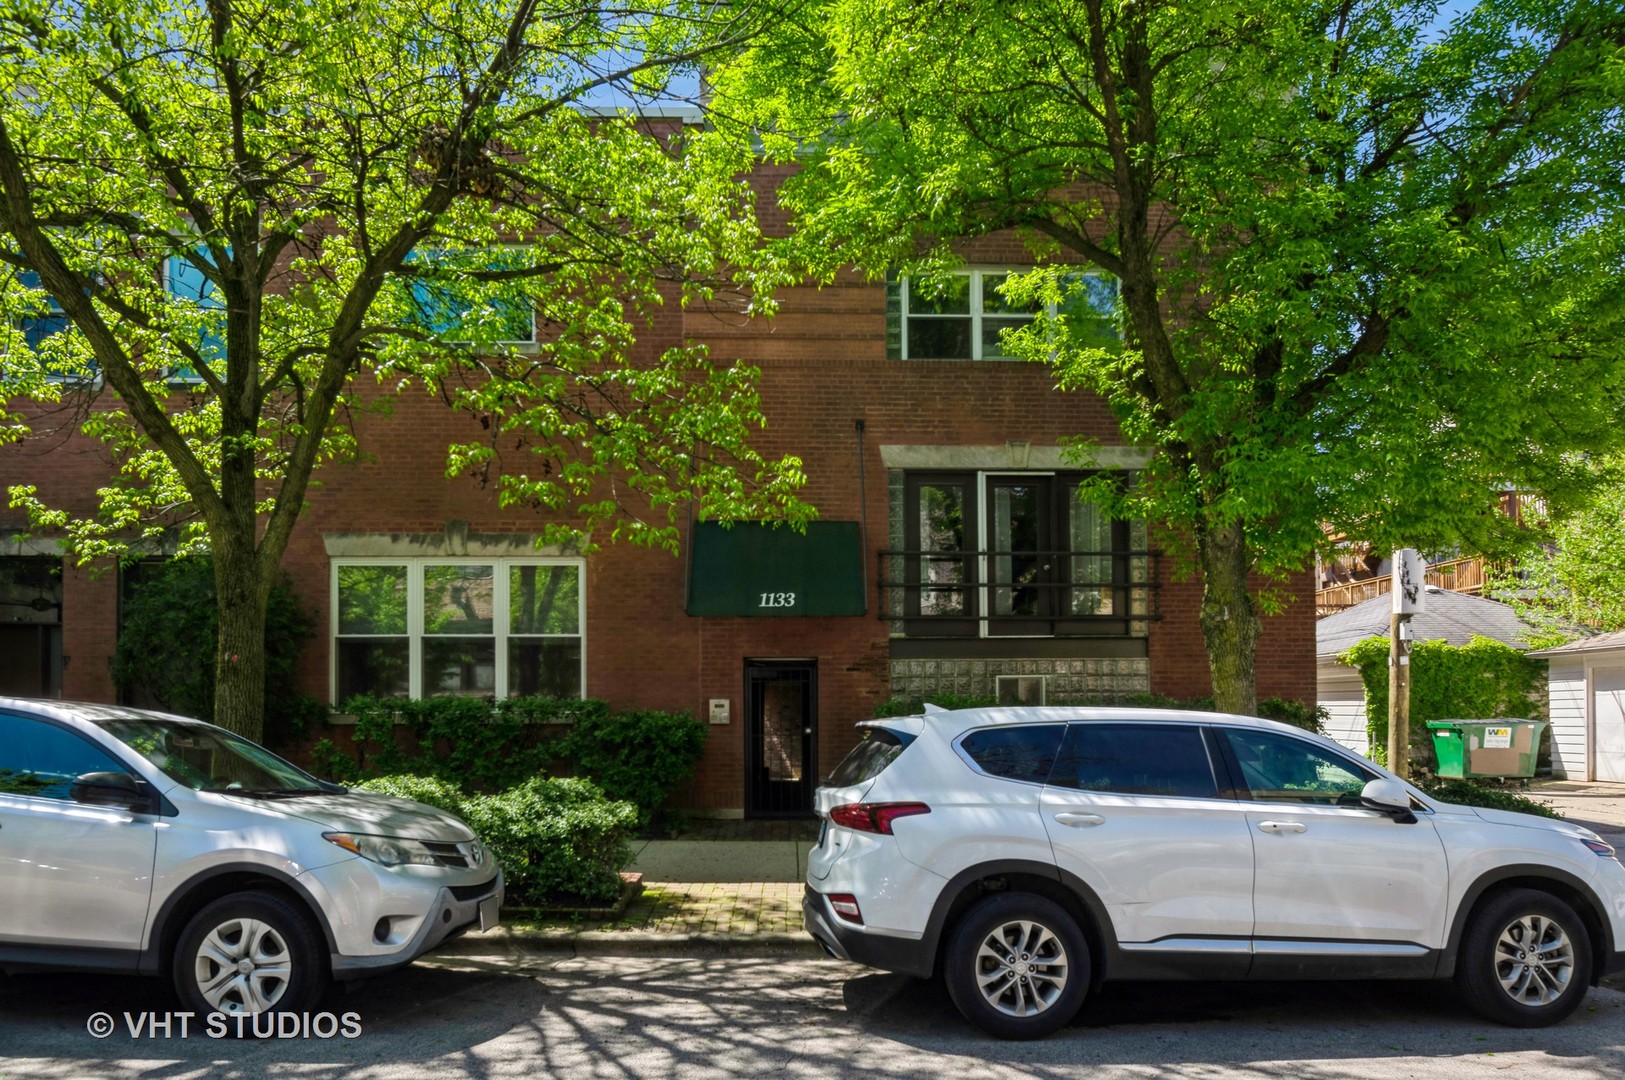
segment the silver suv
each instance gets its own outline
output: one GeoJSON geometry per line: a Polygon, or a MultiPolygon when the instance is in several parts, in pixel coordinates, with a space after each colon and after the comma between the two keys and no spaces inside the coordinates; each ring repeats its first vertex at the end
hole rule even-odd
{"type": "Polygon", "coordinates": [[[300,1012],[312,1008],[333,979],[348,979],[397,969],[463,931],[496,924],[504,881],[495,859],[461,820],[416,802],[356,791],[316,779],[268,751],[213,725],[159,713],[116,707],[0,698],[0,970],[66,969],[170,976],[188,1009],[204,1013],[300,1012]]]}
{"type": "Polygon", "coordinates": [[[1596,977],[1625,967],[1625,871],[1611,846],[1589,830],[1542,817],[1440,803],[1334,742],[1275,722],[1231,715],[1145,710],[1011,708],[931,712],[863,724],[864,738],[817,793],[823,833],[809,857],[804,913],[808,931],[835,956],[922,977],[940,972],[956,1005],[970,1021],[1002,1037],[1038,1037],[1066,1024],[1093,990],[1113,979],[1454,978],[1467,1003],[1488,1018],[1522,1027],[1554,1023],[1573,1012],[1596,977]]]}

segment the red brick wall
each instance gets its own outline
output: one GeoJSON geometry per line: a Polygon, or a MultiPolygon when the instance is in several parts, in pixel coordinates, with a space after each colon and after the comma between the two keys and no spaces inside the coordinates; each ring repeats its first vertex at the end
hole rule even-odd
{"type": "MultiPolygon", "coordinates": [[[[1103,403],[1089,395],[1056,393],[1047,368],[1021,363],[892,362],[884,359],[884,287],[847,274],[828,287],[787,290],[776,319],[756,322],[669,306],[639,346],[649,354],[689,335],[709,342],[718,358],[735,357],[760,367],[768,427],[757,443],[766,454],[795,453],[804,459],[809,481],[805,494],[828,520],[867,520],[870,616],[834,619],[776,618],[694,619],[684,614],[686,562],[663,552],[609,545],[586,564],[588,693],[619,706],[686,708],[703,715],[709,698],[730,699],[733,723],[712,727],[705,762],[678,800],[693,807],[739,809],[744,769],[744,666],[746,659],[817,658],[819,771],[826,773],[852,743],[852,725],[889,696],[887,625],[876,616],[875,552],[887,546],[888,480],[880,449],[885,444],[1002,444],[1010,438],[1045,447],[1079,434],[1116,443],[1116,425],[1103,403]],[[867,499],[860,499],[858,477],[861,451],[867,499]]],[[[467,478],[443,478],[446,441],[479,436],[479,425],[416,390],[396,401],[392,416],[358,416],[355,429],[371,461],[322,469],[284,563],[300,594],[318,616],[319,634],[304,654],[298,690],[328,696],[329,561],[322,540],[325,531],[440,534],[449,520],[468,521],[471,533],[534,533],[545,523],[536,511],[499,509],[494,489],[467,478]]],[[[74,571],[65,582],[65,696],[107,700],[113,695],[107,672],[116,610],[114,575],[93,579],[74,571]]],[[[1165,559],[1160,620],[1150,628],[1151,689],[1179,698],[1209,693],[1207,666],[1196,616],[1199,582],[1170,580],[1165,559]]],[[[1314,699],[1313,585],[1307,572],[1292,579],[1288,589],[1302,599],[1266,625],[1258,659],[1259,695],[1314,699]]],[[[100,452],[72,440],[40,456],[27,447],[0,449],[0,482],[38,482],[46,499],[84,511],[106,475],[100,452]]],[[[975,245],[976,261],[1019,263],[1026,257],[1013,237],[999,237],[975,245]]],[[[0,528],[21,526],[14,512],[0,510],[0,528]]]]}

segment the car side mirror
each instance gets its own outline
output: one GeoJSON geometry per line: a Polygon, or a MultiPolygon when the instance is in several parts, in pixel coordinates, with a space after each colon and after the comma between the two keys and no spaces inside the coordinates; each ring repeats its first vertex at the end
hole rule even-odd
{"type": "Polygon", "coordinates": [[[85,805],[111,807],[140,812],[153,812],[153,795],[148,787],[127,773],[116,771],[102,771],[82,774],[75,779],[69,790],[70,800],[85,805]]]}
{"type": "Polygon", "coordinates": [[[1408,789],[1399,781],[1383,778],[1370,780],[1361,791],[1361,806],[1392,816],[1397,822],[1408,824],[1416,822],[1408,789]]]}

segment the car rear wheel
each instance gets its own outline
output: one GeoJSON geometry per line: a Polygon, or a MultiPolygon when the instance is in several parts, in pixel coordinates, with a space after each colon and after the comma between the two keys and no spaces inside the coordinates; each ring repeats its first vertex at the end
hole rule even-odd
{"type": "Polygon", "coordinates": [[[1061,1028],[1077,1014],[1087,989],[1092,969],[1087,945],[1075,919],[1059,905],[1047,898],[1027,893],[998,893],[982,899],[969,909],[953,931],[945,958],[944,977],[948,992],[963,1015],[974,1024],[997,1037],[1021,1039],[1041,1037],[1061,1028]]]}
{"type": "Polygon", "coordinates": [[[1455,977],[1464,1000],[1481,1015],[1501,1023],[1522,1027],[1546,1026],[1563,1020],[1578,1007],[1590,983],[1592,964],[1590,941],[1582,921],[1568,904],[1550,894],[1528,889],[1516,889],[1494,896],[1475,911],[1465,931],[1455,977]]]}
{"type": "Polygon", "coordinates": [[[285,899],[268,893],[237,893],[215,900],[200,909],[183,930],[173,960],[173,980],[186,1006],[198,1013],[250,1014],[309,1011],[326,989],[329,976],[318,936],[304,915],[285,899]]]}

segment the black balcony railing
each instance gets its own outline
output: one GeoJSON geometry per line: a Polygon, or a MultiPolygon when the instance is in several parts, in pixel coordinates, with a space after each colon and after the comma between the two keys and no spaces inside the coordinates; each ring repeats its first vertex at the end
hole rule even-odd
{"type": "Polygon", "coordinates": [[[892,621],[906,637],[1147,637],[1150,623],[1159,619],[1160,551],[963,551],[882,550],[879,554],[880,619],[892,621]]]}

